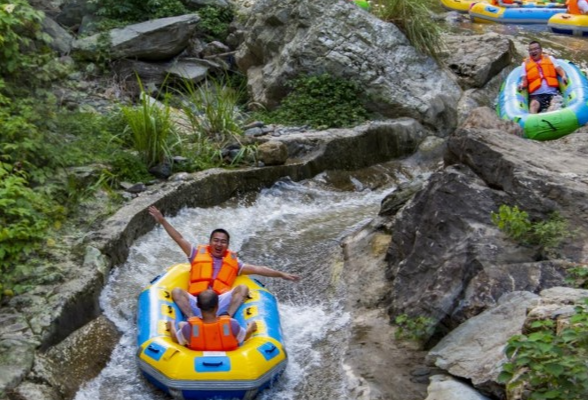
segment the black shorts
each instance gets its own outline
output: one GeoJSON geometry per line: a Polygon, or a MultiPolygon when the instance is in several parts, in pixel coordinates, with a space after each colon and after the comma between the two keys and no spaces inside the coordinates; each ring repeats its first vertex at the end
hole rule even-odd
{"type": "Polygon", "coordinates": [[[541,112],[549,108],[552,98],[556,95],[554,94],[540,94],[538,95],[532,95],[530,96],[530,100],[536,100],[539,102],[540,106],[538,112],[541,112]]]}

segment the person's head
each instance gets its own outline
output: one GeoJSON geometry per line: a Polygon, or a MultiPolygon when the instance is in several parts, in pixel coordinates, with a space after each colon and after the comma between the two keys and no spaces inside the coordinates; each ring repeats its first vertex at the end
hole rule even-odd
{"type": "Polygon", "coordinates": [[[197,303],[199,308],[204,312],[211,312],[216,311],[219,302],[218,295],[212,289],[208,289],[201,292],[197,295],[197,303]]]}
{"type": "Polygon", "coordinates": [[[230,235],[226,230],[222,229],[216,229],[210,234],[209,244],[211,253],[215,257],[224,257],[225,253],[228,248],[230,240],[230,235]]]}
{"type": "Polygon", "coordinates": [[[532,59],[536,60],[540,58],[542,54],[542,48],[539,42],[535,41],[531,41],[533,42],[530,42],[528,47],[529,55],[532,59]]]}

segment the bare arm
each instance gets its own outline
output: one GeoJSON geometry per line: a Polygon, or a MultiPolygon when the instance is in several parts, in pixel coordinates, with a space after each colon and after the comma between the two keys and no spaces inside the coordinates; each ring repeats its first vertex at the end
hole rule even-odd
{"type": "Polygon", "coordinates": [[[191,248],[192,248],[191,244],[166,220],[161,212],[154,206],[150,206],[148,210],[150,215],[154,218],[156,222],[162,225],[168,234],[180,247],[183,250],[187,257],[190,257],[191,248]]]}
{"type": "Polygon", "coordinates": [[[557,65],[556,70],[557,74],[562,78],[563,83],[567,85],[568,82],[566,74],[562,67],[558,66],[557,65]]]}
{"type": "Polygon", "coordinates": [[[244,264],[242,268],[241,273],[247,275],[254,274],[262,276],[281,278],[286,280],[293,281],[297,281],[301,280],[299,276],[280,271],[275,270],[268,267],[262,266],[257,266],[248,264],[244,264]]]}

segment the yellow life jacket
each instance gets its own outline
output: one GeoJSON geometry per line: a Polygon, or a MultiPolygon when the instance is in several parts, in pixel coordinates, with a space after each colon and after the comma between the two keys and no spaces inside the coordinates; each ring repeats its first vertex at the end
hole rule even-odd
{"type": "Polygon", "coordinates": [[[191,350],[206,351],[230,351],[236,349],[239,344],[231,328],[231,317],[225,315],[219,317],[217,321],[212,323],[204,323],[202,319],[198,317],[192,317],[187,320],[190,325],[191,331],[190,339],[187,345],[191,350]]]}
{"type": "Polygon", "coordinates": [[[239,270],[238,261],[236,253],[227,250],[222,260],[222,265],[215,279],[213,279],[213,258],[208,245],[199,245],[196,251],[196,254],[191,264],[190,279],[188,291],[193,295],[196,295],[210,287],[219,295],[230,290],[237,276],[239,270]]]}
{"type": "Polygon", "coordinates": [[[558,88],[559,84],[556,71],[555,66],[548,56],[542,56],[540,61],[536,62],[530,58],[525,59],[525,64],[528,86],[528,92],[531,93],[535,92],[540,86],[541,88],[542,78],[546,80],[548,86],[558,88]]]}

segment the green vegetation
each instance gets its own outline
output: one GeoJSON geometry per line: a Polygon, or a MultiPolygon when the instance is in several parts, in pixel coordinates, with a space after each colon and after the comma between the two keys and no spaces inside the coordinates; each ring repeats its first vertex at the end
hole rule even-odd
{"type": "Polygon", "coordinates": [[[533,332],[512,337],[509,341],[505,350],[509,361],[504,364],[498,380],[502,383],[507,383],[507,390],[514,391],[521,394],[521,399],[541,400],[546,399],[571,400],[581,400],[586,398],[588,394],[588,365],[586,361],[588,354],[588,299],[584,304],[575,308],[575,313],[570,319],[568,324],[558,332],[554,320],[543,320],[534,322],[531,327],[533,332]]]}
{"type": "Polygon", "coordinates": [[[588,265],[580,265],[574,267],[567,270],[568,276],[566,279],[566,283],[567,283],[573,287],[578,288],[584,289],[588,289],[588,265]]]}
{"type": "Polygon", "coordinates": [[[570,230],[567,222],[556,212],[552,213],[547,221],[530,222],[528,213],[519,209],[517,206],[511,207],[507,205],[500,205],[498,213],[491,212],[491,216],[492,222],[509,237],[518,242],[525,245],[538,245],[546,256],[554,253],[559,245],[566,239],[574,236],[574,232],[570,230]]]}
{"type": "Polygon", "coordinates": [[[357,85],[344,79],[336,78],[326,74],[315,76],[309,76],[293,80],[289,85],[292,90],[285,98],[277,110],[270,112],[261,112],[255,116],[267,122],[277,122],[294,125],[309,125],[316,129],[336,128],[356,125],[366,120],[368,113],[360,101],[361,92],[357,85]]]}
{"type": "Polygon", "coordinates": [[[218,40],[222,42],[226,39],[229,32],[229,26],[234,18],[234,10],[230,7],[226,8],[207,6],[198,10],[198,13],[201,19],[199,22],[198,26],[208,40],[218,40]]]}
{"type": "Polygon", "coordinates": [[[401,314],[395,318],[395,322],[398,327],[395,333],[396,339],[405,340],[410,340],[418,343],[422,345],[425,341],[429,339],[434,332],[434,320],[428,317],[420,316],[412,318],[405,314],[401,314]]]}
{"type": "Polygon", "coordinates": [[[188,14],[189,12],[180,0],[91,0],[92,4],[96,7],[96,15],[102,18],[99,25],[99,30],[105,30],[154,19],[188,14]]]}
{"type": "Polygon", "coordinates": [[[171,157],[170,149],[181,143],[175,125],[172,120],[170,107],[166,100],[164,103],[159,103],[145,93],[141,84],[140,107],[130,107],[126,106],[122,108],[122,112],[125,118],[126,126],[123,134],[130,136],[132,145],[148,168],[164,162],[171,157]]]}
{"type": "Polygon", "coordinates": [[[438,2],[431,0],[372,0],[372,13],[383,20],[393,23],[404,33],[411,43],[416,49],[437,59],[439,50],[441,46],[441,30],[431,17],[430,10],[436,6],[438,2]]]}

